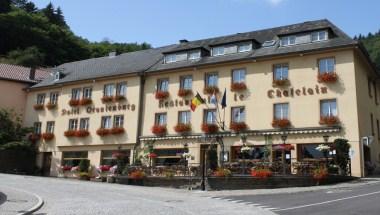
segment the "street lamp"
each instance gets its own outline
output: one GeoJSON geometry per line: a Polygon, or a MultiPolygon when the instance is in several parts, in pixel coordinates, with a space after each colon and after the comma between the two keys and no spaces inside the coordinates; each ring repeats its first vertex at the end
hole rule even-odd
{"type": "Polygon", "coordinates": [[[287,135],[283,134],[282,136],[281,134],[281,139],[283,142],[284,145],[287,139],[287,135]]]}

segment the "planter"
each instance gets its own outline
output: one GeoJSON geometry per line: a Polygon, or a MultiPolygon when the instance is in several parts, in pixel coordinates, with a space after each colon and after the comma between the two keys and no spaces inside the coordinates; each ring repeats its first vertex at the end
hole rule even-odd
{"type": "Polygon", "coordinates": [[[289,120],[287,119],[273,119],[272,124],[273,127],[278,128],[285,128],[290,126],[291,124],[289,120]]]}
{"type": "Polygon", "coordinates": [[[57,104],[54,104],[49,102],[49,103],[46,104],[46,108],[49,110],[56,109],[57,108],[57,104]]]}
{"type": "Polygon", "coordinates": [[[69,101],[69,105],[73,107],[79,106],[80,102],[80,100],[72,99],[69,101]]]}
{"type": "Polygon", "coordinates": [[[41,137],[41,135],[39,134],[30,134],[28,138],[29,140],[33,142],[38,141],[41,137]]]}
{"type": "Polygon", "coordinates": [[[186,124],[181,123],[177,124],[174,128],[174,130],[178,133],[183,134],[191,132],[191,126],[190,124],[186,124]]]}
{"type": "Polygon", "coordinates": [[[84,98],[80,100],[80,105],[82,105],[83,106],[92,104],[92,99],[86,98],[84,98]]]}
{"type": "Polygon", "coordinates": [[[219,129],[218,125],[214,124],[210,124],[204,123],[201,126],[201,130],[205,133],[209,134],[218,132],[219,129]]]}
{"type": "Polygon", "coordinates": [[[335,83],[338,79],[338,75],[334,72],[326,72],[328,73],[318,74],[318,82],[323,83],[335,83]]]}
{"type": "Polygon", "coordinates": [[[116,128],[112,128],[110,132],[112,132],[110,133],[116,135],[120,134],[125,133],[125,129],[121,127],[114,127],[116,128]]]}
{"type": "Polygon", "coordinates": [[[169,96],[169,92],[165,91],[156,91],[155,96],[156,99],[160,100],[167,99],[169,96]]]}
{"type": "Polygon", "coordinates": [[[275,87],[277,87],[288,86],[290,83],[288,79],[285,79],[281,80],[273,80],[272,86],[275,87]]]}
{"type": "Polygon", "coordinates": [[[145,174],[144,172],[139,170],[134,170],[136,171],[131,172],[128,176],[129,179],[138,180],[143,180],[141,179],[145,178],[145,174]]]}
{"type": "Polygon", "coordinates": [[[152,133],[158,136],[161,136],[166,134],[167,130],[166,125],[154,125],[151,130],[152,130],[152,133]]]}
{"type": "Polygon", "coordinates": [[[230,125],[230,129],[234,131],[234,132],[238,132],[243,131],[247,129],[247,124],[244,122],[232,122],[230,125]]]}
{"type": "Polygon", "coordinates": [[[338,122],[340,122],[338,117],[334,116],[321,116],[320,119],[319,123],[322,125],[335,125],[340,123],[338,122]]]}
{"type": "Polygon", "coordinates": [[[89,131],[85,130],[79,130],[75,131],[75,137],[79,137],[80,138],[89,136],[89,131]]]}
{"type": "Polygon", "coordinates": [[[64,136],[69,137],[74,137],[76,133],[76,131],[74,130],[69,130],[64,132],[64,136]]]}
{"type": "Polygon", "coordinates": [[[176,94],[180,97],[184,97],[189,96],[193,94],[193,91],[189,89],[179,89],[178,94],[176,94]]]}
{"type": "Polygon", "coordinates": [[[115,101],[121,102],[119,101],[125,101],[126,99],[127,98],[123,95],[117,95],[114,97],[115,101]]]}
{"type": "Polygon", "coordinates": [[[96,131],[97,135],[98,135],[102,137],[105,136],[109,135],[111,133],[110,130],[111,129],[102,128],[100,128],[96,131]]]}
{"type": "Polygon", "coordinates": [[[44,109],[44,105],[42,104],[37,104],[33,105],[33,108],[36,110],[43,110],[44,109]]]}
{"type": "Polygon", "coordinates": [[[211,95],[215,93],[215,94],[219,93],[219,88],[216,86],[206,86],[203,91],[205,93],[203,94],[211,95]]]}
{"type": "Polygon", "coordinates": [[[247,87],[245,83],[241,82],[242,83],[232,83],[231,86],[231,91],[243,91],[247,89],[247,87]]]}
{"type": "Polygon", "coordinates": [[[103,96],[101,99],[103,103],[108,103],[113,101],[113,96],[103,96]]]}
{"type": "Polygon", "coordinates": [[[251,176],[264,179],[272,176],[273,174],[271,170],[269,169],[252,169],[251,172],[251,176]]]}
{"type": "Polygon", "coordinates": [[[54,138],[54,134],[52,133],[44,133],[43,132],[42,137],[45,141],[49,141],[53,139],[54,138]]]}

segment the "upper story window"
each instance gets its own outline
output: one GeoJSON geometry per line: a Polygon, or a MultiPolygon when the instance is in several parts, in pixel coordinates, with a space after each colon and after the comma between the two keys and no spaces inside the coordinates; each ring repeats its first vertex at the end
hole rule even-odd
{"type": "Polygon", "coordinates": [[[224,46],[218,46],[220,47],[216,47],[212,48],[212,55],[215,56],[224,55],[224,46]]]}
{"type": "Polygon", "coordinates": [[[243,44],[239,44],[238,47],[238,52],[247,52],[252,50],[252,43],[241,43],[243,44]]]}
{"type": "Polygon", "coordinates": [[[176,54],[167,54],[165,57],[165,63],[169,63],[176,62],[176,54]]]}
{"type": "Polygon", "coordinates": [[[372,93],[371,80],[368,76],[367,78],[367,82],[368,88],[369,97],[372,98],[373,97],[372,93]]]}
{"type": "Polygon", "coordinates": [[[324,59],[319,59],[318,65],[319,69],[319,73],[321,74],[326,73],[333,73],[335,70],[335,58],[322,58],[324,59]]]}
{"type": "Polygon", "coordinates": [[[209,87],[213,86],[214,87],[218,86],[218,74],[216,73],[209,73],[207,74],[206,75],[206,86],[209,87]]]}
{"type": "Polygon", "coordinates": [[[51,92],[50,95],[50,103],[53,104],[57,104],[58,98],[59,93],[57,92],[51,92]]]}
{"type": "Polygon", "coordinates": [[[155,125],[165,126],[167,123],[167,114],[165,113],[157,113],[155,116],[155,125]]]}
{"type": "Polygon", "coordinates": [[[321,100],[320,105],[320,109],[321,113],[320,113],[322,117],[326,117],[337,116],[337,106],[336,101],[335,99],[332,99],[328,100],[321,100]]]}
{"type": "Polygon", "coordinates": [[[127,83],[125,82],[119,82],[121,83],[117,83],[116,94],[117,95],[124,96],[126,95],[127,87],[127,83]]]}
{"type": "Polygon", "coordinates": [[[201,58],[201,51],[199,50],[194,50],[196,51],[183,52],[167,54],[165,56],[165,63],[170,63],[182,61],[191,60],[195,60],[201,58]]]}
{"type": "Polygon", "coordinates": [[[316,32],[312,32],[311,35],[311,41],[314,42],[323,41],[328,39],[328,35],[327,31],[318,31],[316,32]]]}
{"type": "Polygon", "coordinates": [[[114,92],[114,84],[108,84],[104,85],[104,96],[113,96],[114,92]]]}
{"type": "Polygon", "coordinates": [[[288,103],[277,103],[279,104],[274,104],[274,119],[280,120],[281,119],[289,119],[288,117],[289,107],[288,103]]]}
{"type": "Polygon", "coordinates": [[[160,91],[167,92],[168,90],[169,84],[169,80],[167,79],[159,79],[157,82],[157,90],[160,91]]]}
{"type": "Polygon", "coordinates": [[[288,64],[276,64],[275,66],[274,64],[273,70],[274,68],[273,74],[274,80],[288,80],[288,72],[289,68],[288,64]]]}
{"type": "Polygon", "coordinates": [[[204,110],[204,123],[209,124],[216,124],[217,121],[216,116],[216,110],[214,109],[210,109],[208,110],[204,110]]]}
{"type": "Polygon", "coordinates": [[[281,46],[286,46],[295,45],[296,43],[296,37],[295,35],[291,35],[289,36],[285,36],[281,38],[280,42],[281,46]]]}
{"type": "Polygon", "coordinates": [[[37,97],[37,104],[43,105],[45,101],[45,94],[38,94],[37,97]]]}
{"type": "Polygon", "coordinates": [[[235,69],[233,70],[232,71],[232,82],[235,83],[245,83],[246,71],[245,69],[235,69]]]}
{"type": "Polygon", "coordinates": [[[252,42],[245,42],[243,43],[233,44],[217,46],[212,48],[212,56],[218,56],[222,55],[238,53],[243,52],[247,52],[252,50],[252,42]]]}
{"type": "Polygon", "coordinates": [[[198,49],[198,51],[192,51],[188,53],[188,59],[191,60],[196,60],[200,58],[201,58],[201,53],[198,49]]]}
{"type": "Polygon", "coordinates": [[[80,99],[81,89],[79,88],[75,88],[77,89],[72,89],[72,95],[71,99],[74,100],[79,100],[80,99]]]}
{"type": "Polygon", "coordinates": [[[232,107],[231,111],[232,113],[232,122],[238,123],[243,122],[245,122],[245,108],[243,107],[232,107]]]}
{"type": "Polygon", "coordinates": [[[61,77],[61,73],[58,71],[54,73],[54,81],[56,81],[60,79],[61,77]]]}
{"type": "Polygon", "coordinates": [[[76,130],[78,126],[78,119],[69,119],[69,130],[76,130]]]}
{"type": "Polygon", "coordinates": [[[90,87],[87,87],[83,88],[83,98],[90,99],[91,99],[92,95],[92,88],[90,87]]]}
{"type": "Polygon", "coordinates": [[[110,129],[112,126],[111,116],[103,116],[101,119],[101,128],[110,129]]]}
{"type": "Polygon", "coordinates": [[[80,121],[80,130],[88,130],[89,128],[89,118],[81,118],[80,121]]]}
{"type": "Polygon", "coordinates": [[[186,76],[181,76],[180,79],[180,89],[192,90],[190,89],[192,89],[192,76],[190,75],[186,76]]]}
{"type": "Polygon", "coordinates": [[[34,134],[41,134],[41,130],[42,124],[41,122],[35,122],[33,127],[34,129],[34,134]]]}
{"type": "Polygon", "coordinates": [[[189,111],[180,111],[179,114],[178,122],[182,124],[190,124],[191,120],[191,112],[189,111]]]}
{"type": "Polygon", "coordinates": [[[123,127],[124,121],[124,116],[122,115],[118,115],[114,116],[114,127],[119,127],[117,128],[122,127],[123,127]]]}
{"type": "Polygon", "coordinates": [[[54,133],[55,122],[53,121],[48,121],[46,125],[46,133],[54,133]]]}

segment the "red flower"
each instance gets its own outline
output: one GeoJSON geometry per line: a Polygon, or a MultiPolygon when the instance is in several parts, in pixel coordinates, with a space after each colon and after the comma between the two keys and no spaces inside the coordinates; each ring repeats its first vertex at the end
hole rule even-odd
{"type": "Polygon", "coordinates": [[[205,95],[206,94],[211,95],[215,93],[215,94],[219,93],[219,88],[216,86],[206,86],[203,91],[205,95]]]}
{"type": "Polygon", "coordinates": [[[326,73],[318,74],[318,82],[331,83],[333,83],[337,81],[338,79],[338,75],[334,72],[324,72],[326,73]]]}
{"type": "Polygon", "coordinates": [[[285,128],[290,126],[291,123],[290,122],[288,119],[273,119],[272,124],[273,127],[285,128]]]}
{"type": "Polygon", "coordinates": [[[69,137],[71,137],[75,136],[76,132],[75,130],[69,130],[64,132],[64,136],[69,137]]]}
{"type": "Polygon", "coordinates": [[[156,135],[160,136],[164,135],[167,131],[166,125],[154,125],[151,130],[152,130],[152,133],[156,135]]]}
{"type": "Polygon", "coordinates": [[[111,129],[111,134],[118,135],[116,134],[121,134],[125,132],[125,129],[121,127],[115,127],[111,129]]]}
{"type": "Polygon", "coordinates": [[[289,80],[287,79],[284,79],[280,80],[273,80],[273,82],[272,86],[284,86],[289,85],[289,80]]]}
{"type": "Polygon", "coordinates": [[[90,132],[89,134],[89,131],[82,129],[75,131],[75,136],[78,137],[85,137],[89,136],[90,132]]]}
{"type": "Polygon", "coordinates": [[[232,83],[231,86],[231,91],[243,91],[247,89],[247,87],[245,83],[243,82],[239,83],[232,83]]]}
{"type": "Polygon", "coordinates": [[[46,104],[46,108],[49,110],[54,109],[57,107],[57,104],[54,104],[49,102],[49,103],[46,104]]]}
{"type": "Polygon", "coordinates": [[[214,133],[218,132],[219,128],[218,125],[214,124],[210,124],[204,123],[201,126],[201,130],[205,133],[214,133]]]}
{"type": "Polygon", "coordinates": [[[69,171],[73,168],[70,166],[65,166],[67,165],[61,167],[63,171],[69,171]]]}
{"type": "Polygon", "coordinates": [[[109,165],[101,165],[100,167],[99,165],[99,170],[100,168],[101,172],[105,172],[110,170],[111,168],[111,166],[109,165]]]}
{"type": "Polygon", "coordinates": [[[71,99],[69,102],[69,105],[72,106],[78,106],[80,104],[80,100],[75,99],[71,99]]]}
{"type": "Polygon", "coordinates": [[[92,104],[92,99],[86,98],[82,98],[79,103],[79,104],[83,106],[92,104]]]}
{"type": "Polygon", "coordinates": [[[52,133],[43,133],[42,136],[43,139],[47,141],[52,140],[54,138],[54,134],[52,133]]]}
{"type": "Polygon", "coordinates": [[[145,173],[141,170],[136,170],[134,171],[129,174],[129,178],[134,179],[143,179],[145,177],[145,173]]]}
{"type": "Polygon", "coordinates": [[[193,91],[189,89],[179,89],[178,94],[176,94],[180,97],[185,97],[193,94],[193,91]]]}
{"type": "Polygon", "coordinates": [[[247,129],[247,124],[244,122],[231,122],[230,127],[230,129],[236,132],[239,132],[247,129]]]}
{"type": "Polygon", "coordinates": [[[339,118],[336,116],[321,116],[320,119],[319,123],[323,125],[323,124],[328,125],[334,125],[339,123],[339,118]]]}
{"type": "Polygon", "coordinates": [[[272,172],[270,169],[266,168],[261,168],[263,169],[252,169],[251,172],[251,176],[265,179],[266,178],[271,177],[273,173],[272,172]]]}
{"type": "Polygon", "coordinates": [[[117,95],[114,97],[115,101],[122,101],[126,100],[126,97],[123,95],[117,95]]]}
{"type": "Polygon", "coordinates": [[[159,100],[161,100],[165,99],[169,97],[169,92],[165,91],[163,91],[157,90],[155,94],[155,98],[159,100]]]}
{"type": "Polygon", "coordinates": [[[102,137],[110,134],[110,129],[102,128],[100,128],[96,131],[97,135],[98,135],[102,137]]]}
{"type": "Polygon", "coordinates": [[[151,158],[156,158],[157,156],[157,154],[153,152],[152,152],[148,154],[148,157],[151,158]]]}
{"type": "Polygon", "coordinates": [[[35,110],[43,110],[44,109],[44,105],[42,104],[36,104],[33,106],[35,110]]]}
{"type": "Polygon", "coordinates": [[[113,101],[113,97],[111,96],[103,96],[101,99],[103,103],[113,102],[111,101],[113,101]]]}
{"type": "Polygon", "coordinates": [[[41,137],[41,135],[39,134],[35,134],[33,133],[29,135],[28,139],[33,142],[38,141],[41,137]]]}
{"type": "Polygon", "coordinates": [[[191,130],[191,126],[190,124],[178,123],[174,128],[174,130],[178,133],[183,133],[190,132],[191,130]]]}

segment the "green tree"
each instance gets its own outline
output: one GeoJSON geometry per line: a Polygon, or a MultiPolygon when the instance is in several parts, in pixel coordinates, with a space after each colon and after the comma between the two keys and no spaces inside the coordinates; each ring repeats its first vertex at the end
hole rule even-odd
{"type": "Polygon", "coordinates": [[[14,6],[24,10],[29,13],[34,13],[38,11],[36,10],[38,10],[33,2],[30,2],[26,0],[12,0],[12,3],[14,6]]]}
{"type": "Polygon", "coordinates": [[[3,145],[13,142],[26,140],[25,139],[25,137],[28,132],[30,132],[31,128],[24,128],[22,125],[21,120],[21,116],[14,111],[5,109],[0,109],[0,146],[3,145]]]}
{"type": "Polygon", "coordinates": [[[29,67],[35,67],[39,65],[43,65],[44,59],[44,54],[43,54],[39,51],[37,47],[33,46],[29,47],[24,50],[19,50],[21,49],[14,50],[8,53],[7,58],[12,60],[8,60],[11,64],[15,64],[24,66],[29,67]]]}
{"type": "Polygon", "coordinates": [[[0,0],[0,14],[3,13],[8,13],[11,9],[11,0],[0,0]]]}

